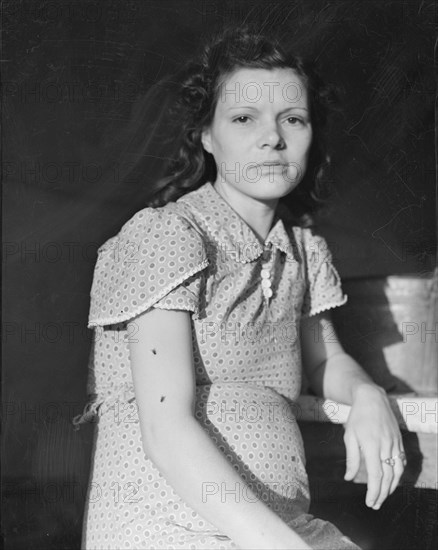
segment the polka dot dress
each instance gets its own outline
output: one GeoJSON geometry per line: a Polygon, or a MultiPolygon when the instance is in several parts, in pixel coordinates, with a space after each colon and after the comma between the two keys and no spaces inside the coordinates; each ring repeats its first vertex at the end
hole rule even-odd
{"type": "Polygon", "coordinates": [[[89,326],[94,328],[95,335],[89,368],[88,391],[91,398],[83,413],[72,420],[76,428],[93,418],[97,418],[90,480],[85,510],[82,549],[237,549],[233,541],[182,501],[146,455],[143,447],[129,360],[129,341],[136,336],[126,323],[150,307],[191,311],[192,339],[197,389],[195,414],[198,421],[242,478],[242,486],[236,489],[205,483],[205,498],[222,490],[231,498],[247,498],[248,488],[315,548],[358,548],[332,525],[308,515],[309,492],[302,441],[296,420],[294,402],[301,390],[301,360],[298,336],[300,318],[343,304],[346,300],[324,239],[305,229],[294,226],[286,209],[280,205],[266,241],[262,245],[250,228],[217,192],[210,182],[163,207],[142,209],[111,239],[100,248],[92,287],[89,326]]]}

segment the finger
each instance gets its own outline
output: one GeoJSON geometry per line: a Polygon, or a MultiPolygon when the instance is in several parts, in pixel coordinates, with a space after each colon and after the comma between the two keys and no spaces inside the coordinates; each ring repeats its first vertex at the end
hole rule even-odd
{"type": "Polygon", "coordinates": [[[346,472],[343,478],[348,481],[352,480],[357,475],[360,465],[360,447],[355,437],[350,436],[346,433],[344,440],[346,448],[346,472]]]}
{"type": "Polygon", "coordinates": [[[406,464],[406,456],[402,446],[401,445],[401,450],[395,456],[394,475],[392,483],[390,489],[389,494],[392,494],[398,486],[400,479],[403,474],[406,464]]]}
{"type": "Polygon", "coordinates": [[[381,462],[383,474],[381,481],[379,494],[373,506],[373,510],[378,510],[381,506],[389,494],[390,488],[392,484],[394,477],[394,471],[395,463],[393,464],[393,460],[394,454],[388,454],[384,457],[386,458],[381,458],[381,462]],[[389,464],[385,461],[387,458],[390,462],[389,464]]]}
{"type": "MultiPolygon", "coordinates": [[[[383,466],[380,457],[377,446],[373,450],[365,448],[364,451],[364,455],[367,472],[367,484],[366,505],[373,508],[375,505],[379,497],[381,489],[381,485],[384,477],[389,472],[384,472],[383,466]]],[[[390,466],[385,465],[388,469],[393,470],[390,466]]]]}

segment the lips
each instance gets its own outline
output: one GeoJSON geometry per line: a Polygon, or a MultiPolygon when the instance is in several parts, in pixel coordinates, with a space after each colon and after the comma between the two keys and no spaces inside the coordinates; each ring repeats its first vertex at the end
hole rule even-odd
{"type": "Polygon", "coordinates": [[[286,167],[286,165],[281,163],[263,163],[257,165],[258,168],[263,171],[283,171],[286,167]]]}

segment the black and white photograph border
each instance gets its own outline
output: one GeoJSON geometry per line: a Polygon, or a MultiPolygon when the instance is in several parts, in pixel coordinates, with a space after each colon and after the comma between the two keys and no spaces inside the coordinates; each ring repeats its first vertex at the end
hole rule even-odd
{"type": "MultiPolygon", "coordinates": [[[[316,226],[328,245],[348,302],[333,311],[333,322],[344,349],[385,392],[401,430],[406,463],[399,485],[378,511],[365,506],[367,472],[363,461],[353,481],[345,481],[346,455],[343,431],[352,407],[314,395],[305,380],[292,410],[303,437],[311,499],[310,514],[332,523],[363,550],[431,550],[437,548],[437,353],[438,347],[436,239],[437,170],[436,99],[436,35],[438,27],[438,4],[432,0],[18,0],[1,2],[2,38],[2,208],[3,213],[2,376],[2,537],[5,550],[86,550],[82,545],[87,500],[101,499],[102,488],[91,477],[99,418],[88,408],[93,344],[105,328],[88,329],[91,287],[99,249],[137,212],[146,206],[168,162],[176,156],[177,135],[168,132],[175,83],[171,79],[213,33],[227,26],[249,24],[275,36],[296,54],[316,61],[323,80],[332,86],[337,99],[326,130],[330,164],[325,176],[327,199],[316,215],[316,226]],[[76,429],[76,418],[86,419],[76,429]]],[[[204,325],[206,338],[221,333],[222,340],[258,338],[257,326],[204,325]]],[[[136,402],[114,402],[113,416],[126,422],[137,416],[136,402]]],[[[297,337],[296,327],[272,323],[265,329],[285,343],[297,337]]],[[[114,501],[136,499],[135,478],[128,485],[112,484],[114,501]]],[[[222,257],[253,253],[246,242],[237,250],[221,249],[222,257]]],[[[332,336],[315,324],[314,341],[330,342],[332,336]]],[[[249,422],[262,411],[254,407],[238,411],[249,422]]],[[[212,494],[222,488],[207,480],[203,489],[212,494]]],[[[388,457],[387,468],[400,457],[388,457]]]]}

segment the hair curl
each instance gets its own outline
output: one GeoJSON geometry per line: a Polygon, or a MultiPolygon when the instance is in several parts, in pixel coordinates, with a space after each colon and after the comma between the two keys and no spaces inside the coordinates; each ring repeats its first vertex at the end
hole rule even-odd
{"type": "Polygon", "coordinates": [[[167,165],[167,175],[157,182],[155,192],[148,202],[148,206],[158,207],[177,199],[207,182],[216,180],[217,172],[213,156],[204,150],[201,140],[202,131],[211,124],[219,96],[220,85],[231,72],[239,68],[258,68],[262,69],[291,68],[303,79],[307,88],[313,134],[305,175],[297,187],[280,201],[287,205],[299,225],[311,225],[313,215],[322,204],[324,187],[322,183],[323,176],[329,165],[325,135],[325,130],[329,112],[336,99],[333,87],[325,85],[317,71],[315,64],[305,60],[291,52],[285,52],[277,41],[255,31],[248,26],[227,28],[205,45],[199,57],[188,62],[177,74],[178,92],[176,101],[170,112],[180,127],[180,143],[176,158],[167,165]]]}

